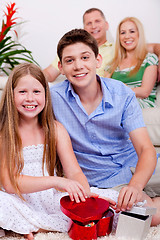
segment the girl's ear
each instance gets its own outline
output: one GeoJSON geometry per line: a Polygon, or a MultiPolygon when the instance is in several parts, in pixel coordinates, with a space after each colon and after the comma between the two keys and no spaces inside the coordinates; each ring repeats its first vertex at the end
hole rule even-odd
{"type": "Polygon", "coordinates": [[[97,59],[97,64],[96,68],[100,68],[102,64],[102,57],[99,53],[96,59],[97,59]]]}
{"type": "Polygon", "coordinates": [[[65,75],[63,69],[61,62],[59,60],[58,65],[58,67],[62,75],[65,75]]]}

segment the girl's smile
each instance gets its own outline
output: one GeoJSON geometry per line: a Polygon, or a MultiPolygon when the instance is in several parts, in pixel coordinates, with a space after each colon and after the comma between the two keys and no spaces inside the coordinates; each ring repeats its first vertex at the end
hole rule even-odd
{"type": "Polygon", "coordinates": [[[17,85],[14,90],[14,94],[15,104],[19,113],[21,117],[33,118],[38,116],[38,115],[43,109],[45,105],[45,91],[43,87],[40,82],[30,75],[26,75],[19,80],[17,85]]]}

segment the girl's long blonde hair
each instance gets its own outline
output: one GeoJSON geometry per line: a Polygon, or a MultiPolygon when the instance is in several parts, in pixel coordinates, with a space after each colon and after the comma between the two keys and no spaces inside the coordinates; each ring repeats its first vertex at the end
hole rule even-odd
{"type": "Polygon", "coordinates": [[[130,75],[132,75],[136,73],[139,69],[147,53],[145,37],[144,32],[143,26],[142,24],[137,18],[133,17],[126,17],[120,22],[117,28],[116,40],[115,47],[115,53],[114,58],[111,63],[110,65],[109,72],[112,76],[113,73],[119,65],[123,58],[124,59],[126,56],[126,51],[123,47],[120,42],[120,28],[123,23],[127,21],[129,21],[133,22],[136,26],[138,31],[139,37],[138,43],[135,50],[135,57],[137,61],[137,63],[135,67],[130,73],[130,75]]]}
{"type": "MultiPolygon", "coordinates": [[[[15,68],[10,75],[3,93],[0,105],[0,161],[0,172],[3,171],[3,165],[7,168],[10,180],[17,194],[22,197],[19,189],[17,180],[22,170],[24,165],[24,161],[22,153],[22,141],[18,129],[19,115],[15,105],[14,98],[14,88],[17,86],[18,82],[23,76],[30,75],[39,81],[43,86],[45,90],[45,106],[41,113],[39,114],[38,119],[40,125],[43,129],[45,134],[44,149],[42,166],[44,171],[44,162],[46,165],[49,175],[54,175],[55,165],[59,170],[57,175],[61,175],[62,171],[59,158],[56,163],[56,144],[55,127],[55,123],[50,94],[48,84],[42,71],[39,67],[31,63],[22,63],[15,68]]],[[[2,178],[0,173],[0,186],[2,189],[2,178]]]]}

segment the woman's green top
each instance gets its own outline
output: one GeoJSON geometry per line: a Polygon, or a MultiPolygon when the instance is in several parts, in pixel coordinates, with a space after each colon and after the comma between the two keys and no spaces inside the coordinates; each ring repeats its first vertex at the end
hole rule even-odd
{"type": "MultiPolygon", "coordinates": [[[[133,70],[134,66],[130,68],[122,69],[124,70],[119,70],[119,68],[118,67],[112,75],[111,78],[119,80],[126,84],[131,88],[140,87],[141,85],[144,72],[147,67],[153,65],[158,65],[158,58],[155,54],[151,53],[148,53],[141,66],[138,72],[132,76],[129,76],[130,71],[133,70]]],[[[156,93],[156,83],[150,94],[147,98],[142,99],[138,98],[137,99],[141,107],[141,108],[154,107],[155,107],[156,93]]],[[[106,72],[108,70],[108,66],[106,70],[105,68],[106,72]]]]}

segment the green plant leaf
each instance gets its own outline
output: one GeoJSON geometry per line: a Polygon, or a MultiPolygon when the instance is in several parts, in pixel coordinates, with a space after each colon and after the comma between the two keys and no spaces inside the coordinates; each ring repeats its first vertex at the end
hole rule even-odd
{"type": "MultiPolygon", "coordinates": [[[[16,9],[14,9],[15,12],[9,11],[6,13],[5,14],[6,19],[6,24],[3,18],[2,23],[2,29],[0,33],[1,38],[0,39],[2,39],[0,42],[0,70],[1,70],[6,74],[8,75],[8,70],[12,70],[15,66],[22,62],[26,61],[28,62],[32,62],[38,65],[39,65],[34,59],[32,55],[32,52],[24,47],[23,45],[13,40],[11,36],[7,36],[11,29],[12,29],[17,25],[22,24],[25,22],[17,23],[16,24],[15,19],[18,19],[13,17],[14,13],[16,12],[16,9]],[[7,23],[8,19],[10,19],[10,22],[8,22],[7,23]]],[[[12,9],[15,5],[15,3],[13,4],[7,5],[7,9],[12,9]]]]}

